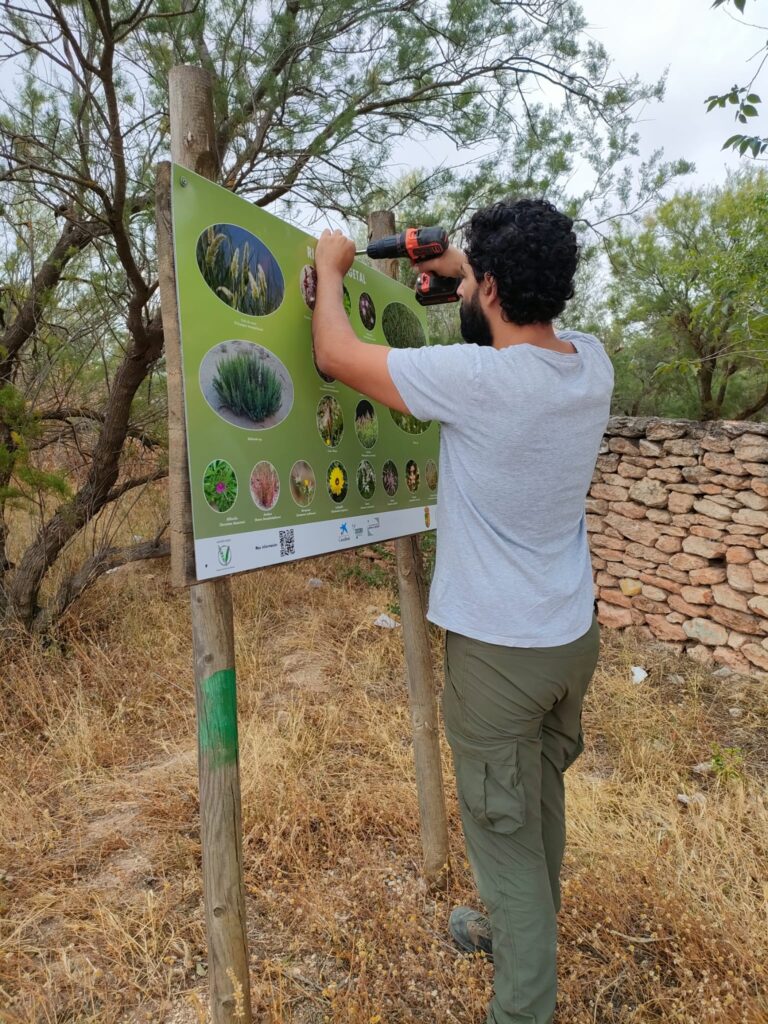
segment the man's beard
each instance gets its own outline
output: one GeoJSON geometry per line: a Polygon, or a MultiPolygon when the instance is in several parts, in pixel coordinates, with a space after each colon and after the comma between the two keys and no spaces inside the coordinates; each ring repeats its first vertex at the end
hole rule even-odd
{"type": "Polygon", "coordinates": [[[479,302],[479,292],[475,291],[470,301],[462,301],[460,309],[460,331],[465,342],[472,343],[482,346],[493,346],[493,338],[490,323],[479,302]]]}

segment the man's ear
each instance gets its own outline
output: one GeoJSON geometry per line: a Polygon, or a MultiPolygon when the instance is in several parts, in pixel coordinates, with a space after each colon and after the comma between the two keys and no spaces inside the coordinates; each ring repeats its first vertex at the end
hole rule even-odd
{"type": "Polygon", "coordinates": [[[481,288],[486,301],[493,303],[498,300],[498,289],[496,279],[491,275],[487,273],[484,276],[481,288]]]}

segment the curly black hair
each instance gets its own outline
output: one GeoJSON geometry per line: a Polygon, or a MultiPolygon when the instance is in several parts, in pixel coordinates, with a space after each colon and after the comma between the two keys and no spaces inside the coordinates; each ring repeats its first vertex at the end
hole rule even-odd
{"type": "Polygon", "coordinates": [[[567,302],[574,294],[573,281],[579,259],[579,248],[573,229],[573,221],[546,200],[525,198],[498,202],[474,214],[465,237],[465,253],[478,282],[488,273],[496,280],[504,319],[518,325],[550,322],[562,312],[567,302]]]}

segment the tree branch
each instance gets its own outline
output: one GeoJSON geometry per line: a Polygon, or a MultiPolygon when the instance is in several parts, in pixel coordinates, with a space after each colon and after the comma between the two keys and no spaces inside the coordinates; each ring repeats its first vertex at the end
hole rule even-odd
{"type": "Polygon", "coordinates": [[[48,632],[53,624],[57,622],[69,606],[103,575],[123,565],[133,562],[165,557],[170,554],[170,540],[163,540],[162,535],[167,528],[167,522],[156,537],[150,541],[123,547],[106,547],[95,552],[77,571],[63,582],[51,602],[40,614],[35,623],[35,632],[42,633],[48,632]]]}
{"type": "Polygon", "coordinates": [[[734,418],[738,420],[747,420],[767,406],[768,406],[768,386],[761,396],[755,402],[741,410],[734,418]]]}
{"type": "MultiPolygon", "coordinates": [[[[105,420],[105,413],[85,407],[61,407],[56,409],[44,410],[38,414],[39,419],[49,421],[62,421],[66,422],[79,419],[87,420],[103,424],[105,420]]],[[[163,440],[148,433],[137,427],[129,427],[125,436],[139,440],[143,447],[150,450],[160,447],[164,444],[163,440]]]]}
{"type": "Polygon", "coordinates": [[[145,475],[141,477],[132,478],[113,488],[108,494],[105,499],[104,504],[112,502],[116,500],[126,493],[137,488],[158,480],[168,478],[168,469],[164,468],[145,475]]]}
{"type": "Polygon", "coordinates": [[[97,222],[86,222],[72,221],[67,223],[54,247],[32,282],[28,296],[13,321],[0,338],[0,381],[7,381],[17,354],[22,347],[34,334],[50,296],[51,291],[58,283],[66,266],[72,258],[88,246],[97,236],[105,233],[105,226],[97,222]]]}

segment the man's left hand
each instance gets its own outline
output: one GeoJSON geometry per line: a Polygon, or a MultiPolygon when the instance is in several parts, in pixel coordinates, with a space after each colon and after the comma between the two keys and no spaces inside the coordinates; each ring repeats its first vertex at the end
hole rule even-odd
{"type": "Polygon", "coordinates": [[[315,263],[319,281],[325,276],[330,277],[336,275],[343,278],[350,268],[355,257],[355,243],[336,228],[333,232],[326,228],[320,237],[315,249],[315,263]]]}

